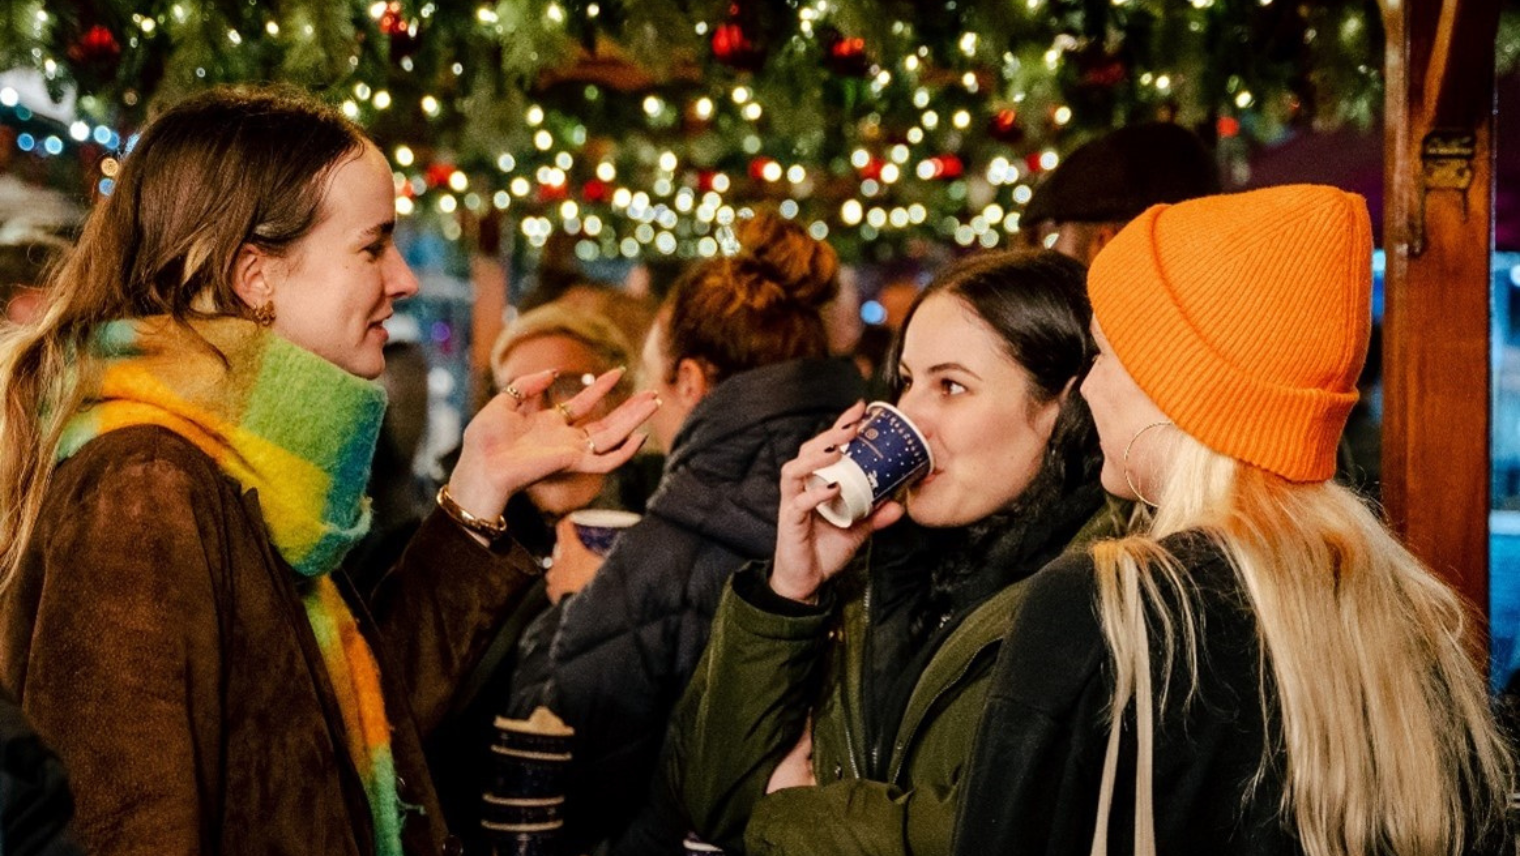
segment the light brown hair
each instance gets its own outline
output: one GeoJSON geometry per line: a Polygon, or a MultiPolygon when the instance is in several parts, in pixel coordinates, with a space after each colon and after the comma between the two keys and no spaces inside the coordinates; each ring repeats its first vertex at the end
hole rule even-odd
{"type": "Polygon", "coordinates": [[[821,309],[838,294],[838,258],[831,246],[810,237],[801,225],[764,210],[734,227],[738,250],[731,255],[699,263],[679,279],[662,306],[662,349],[674,380],[674,370],[682,359],[694,359],[704,366],[709,382],[715,384],[739,372],[793,359],[827,357],[829,347],[821,309]]]}
{"type": "Polygon", "coordinates": [[[91,212],[76,248],[51,275],[49,308],[37,324],[0,334],[0,458],[0,588],[7,584],[29,539],[53,465],[58,438],[90,377],[89,344],[98,329],[111,320],[165,315],[181,321],[215,315],[251,316],[251,308],[233,292],[234,264],[241,247],[249,244],[275,256],[287,254],[318,222],[330,171],[360,153],[367,142],[362,131],[339,113],[293,91],[266,89],[217,89],[180,103],[153,120],[124,160],[115,191],[91,212]]]}

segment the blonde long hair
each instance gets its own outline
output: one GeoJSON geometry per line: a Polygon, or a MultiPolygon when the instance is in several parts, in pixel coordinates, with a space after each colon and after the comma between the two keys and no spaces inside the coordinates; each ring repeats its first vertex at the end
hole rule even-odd
{"type": "MultiPolygon", "coordinates": [[[[1287,758],[1280,808],[1310,856],[1338,856],[1382,852],[1413,856],[1459,853],[1472,835],[1500,822],[1514,767],[1488,707],[1486,688],[1463,630],[1468,615],[1463,601],[1399,543],[1355,494],[1334,482],[1299,484],[1217,453],[1179,431],[1176,452],[1148,533],[1101,544],[1095,549],[1101,623],[1114,661],[1113,735],[1131,701],[1136,705],[1140,752],[1137,765],[1136,853],[1154,853],[1149,753],[1154,704],[1167,705],[1167,686],[1152,694],[1146,613],[1160,618],[1165,676],[1179,650],[1196,685],[1197,629],[1186,570],[1158,542],[1165,536],[1194,528],[1207,531],[1224,550],[1253,609],[1264,670],[1260,702],[1269,722],[1281,722],[1281,732],[1264,745],[1258,782],[1279,740],[1287,758]]],[[[1095,852],[1101,852],[1114,778],[1115,741],[1104,776],[1095,852]]]]}
{"type": "Polygon", "coordinates": [[[251,316],[251,310],[233,290],[233,266],[240,248],[250,243],[274,255],[284,255],[318,223],[327,176],[334,167],[361,152],[366,140],[361,129],[338,113],[288,88],[214,91],[186,100],[155,119],[126,158],[114,193],[92,211],[76,248],[50,276],[47,310],[36,324],[0,330],[0,509],[0,592],[10,584],[34,529],[61,432],[90,383],[89,341],[104,323],[117,319],[167,315],[181,321],[213,315],[251,316]]]}

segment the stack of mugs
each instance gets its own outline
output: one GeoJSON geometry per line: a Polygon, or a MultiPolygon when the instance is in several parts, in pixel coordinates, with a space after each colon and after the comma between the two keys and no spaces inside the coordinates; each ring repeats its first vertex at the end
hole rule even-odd
{"type": "Polygon", "coordinates": [[[495,856],[558,856],[563,817],[565,769],[571,757],[570,747],[574,732],[547,708],[539,706],[527,720],[495,719],[497,737],[491,748],[493,764],[492,784],[484,796],[483,826],[493,843],[495,856]]]}

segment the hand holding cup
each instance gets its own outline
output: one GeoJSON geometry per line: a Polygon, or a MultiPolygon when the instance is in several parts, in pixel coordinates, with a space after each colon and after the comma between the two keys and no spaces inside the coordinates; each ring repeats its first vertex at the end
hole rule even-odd
{"type": "Polygon", "coordinates": [[[885,500],[866,516],[843,528],[830,524],[817,513],[818,507],[841,497],[842,484],[814,477],[816,472],[839,462],[845,455],[843,448],[856,438],[867,410],[865,402],[859,402],[843,413],[831,428],[802,445],[796,458],[782,467],[775,561],[770,582],[772,589],[784,597],[803,602],[815,602],[818,588],[829,578],[840,572],[872,532],[891,525],[901,518],[904,508],[895,501],[885,500]]]}

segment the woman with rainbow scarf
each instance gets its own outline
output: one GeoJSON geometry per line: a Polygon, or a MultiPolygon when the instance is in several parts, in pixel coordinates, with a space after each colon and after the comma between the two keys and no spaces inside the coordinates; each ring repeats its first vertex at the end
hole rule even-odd
{"type": "Polygon", "coordinates": [[[553,383],[552,371],[517,378],[467,427],[460,462],[408,550],[365,604],[334,569],[370,522],[364,491],[386,398],[376,383],[393,302],[416,292],[417,282],[391,240],[396,210],[387,160],[352,121],[298,96],[266,91],[215,91],[168,110],[146,130],[125,160],[116,191],[93,212],[77,248],[52,277],[51,303],[39,323],[0,332],[0,677],[72,772],[79,836],[92,854],[434,854],[454,851],[423,762],[422,739],[447,709],[457,680],[538,570],[507,534],[500,514],[509,498],[541,479],[563,472],[605,473],[627,461],[643,441],[632,432],[659,407],[652,393],[638,394],[597,422],[581,420],[622,376],[616,369],[555,410],[518,409],[553,383]]]}

